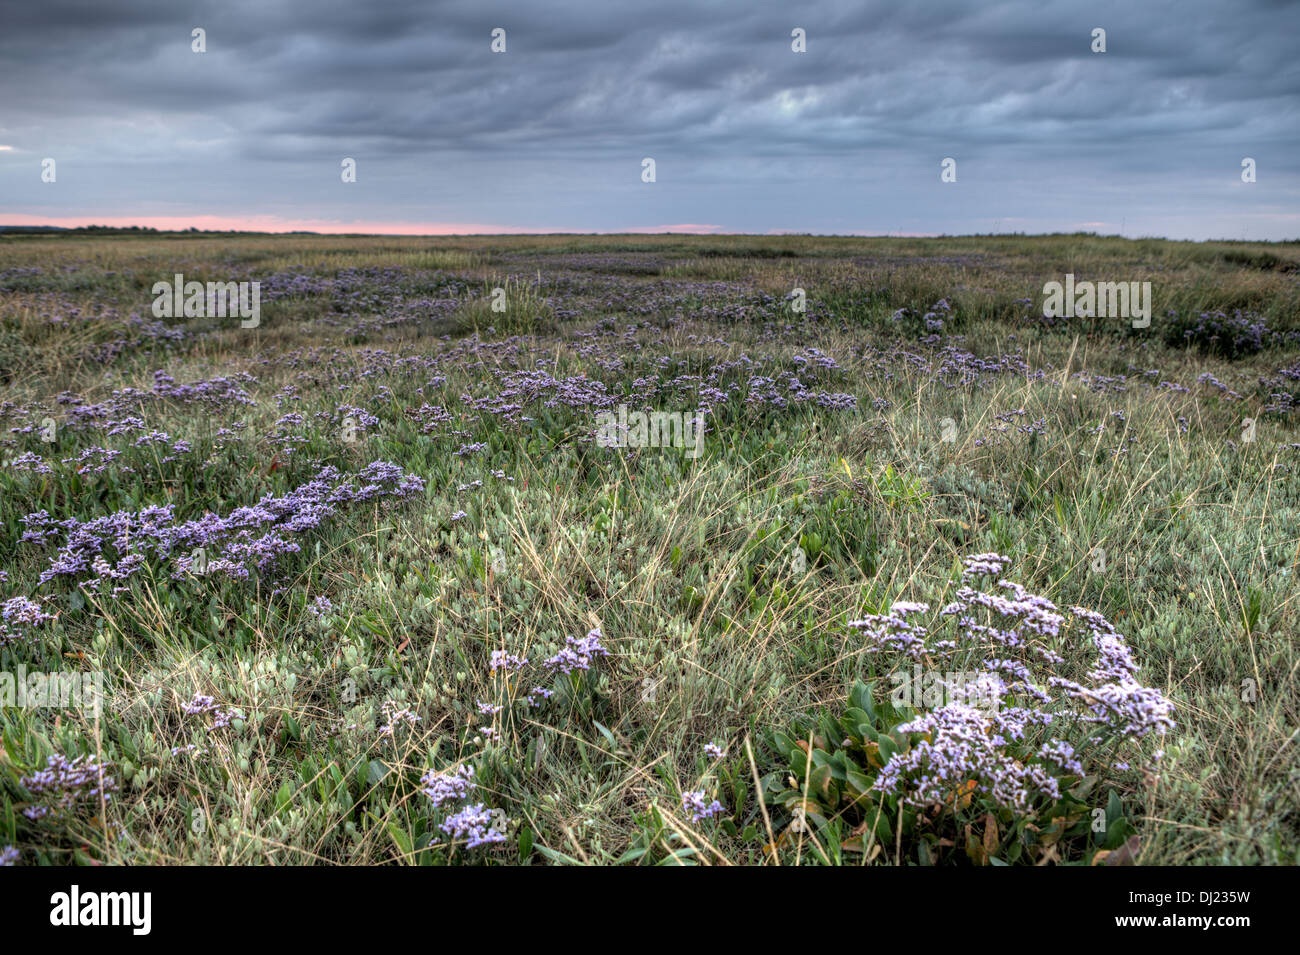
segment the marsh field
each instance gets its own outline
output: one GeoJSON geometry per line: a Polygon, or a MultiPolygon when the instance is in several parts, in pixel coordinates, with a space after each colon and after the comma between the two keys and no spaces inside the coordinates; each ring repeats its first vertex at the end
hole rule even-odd
{"type": "Polygon", "coordinates": [[[1300,862],[1300,245],[1130,240],[1083,235],[909,239],[707,236],[374,237],[69,234],[0,237],[0,850],[8,863],[37,864],[371,864],[1250,865],[1300,862]],[[1150,281],[1150,325],[1105,317],[1043,318],[1044,283],[1150,281]],[[258,318],[155,313],[155,282],[259,282],[258,318]]]}

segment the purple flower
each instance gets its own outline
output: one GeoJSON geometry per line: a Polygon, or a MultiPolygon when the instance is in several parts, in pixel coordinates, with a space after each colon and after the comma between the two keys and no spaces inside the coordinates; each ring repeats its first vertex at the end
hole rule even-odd
{"type": "Polygon", "coordinates": [[[599,643],[602,635],[599,628],[594,628],[584,638],[566,637],[566,646],[553,656],[542,662],[549,671],[569,674],[576,670],[585,671],[589,669],[593,658],[597,656],[607,656],[607,650],[599,643]]]}
{"type": "Polygon", "coordinates": [[[534,687],[528,694],[528,702],[531,707],[536,708],[540,707],[545,700],[549,700],[553,695],[551,690],[541,687],[534,687]]]}
{"type": "MultiPolygon", "coordinates": [[[[298,537],[321,527],[345,507],[382,498],[405,498],[424,490],[423,480],[390,463],[376,460],[349,479],[332,466],[321,469],[314,478],[280,498],[269,494],[253,505],[237,508],[224,517],[212,513],[180,523],[175,518],[173,505],[146,507],[138,511],[121,511],[85,522],[74,519],[54,522],[45,511],[26,515],[23,540],[44,543],[63,534],[63,545],[39,579],[42,584],[60,576],[78,576],[93,570],[94,577],[82,583],[95,593],[107,582],[125,581],[143,567],[149,556],[175,560],[178,578],[193,569],[192,553],[201,548],[206,556],[206,574],[221,574],[236,579],[250,578],[249,562],[260,572],[270,572],[279,559],[302,551],[298,537]],[[117,556],[116,566],[108,559],[117,556]]],[[[115,594],[130,589],[124,585],[112,587],[115,594]]]]}
{"type": "Polygon", "coordinates": [[[683,811],[691,813],[691,822],[697,823],[705,819],[710,818],[719,813],[725,811],[724,806],[716,799],[706,804],[704,791],[689,791],[682,793],[681,799],[683,811]]]}
{"type": "Polygon", "coordinates": [[[39,604],[25,597],[17,596],[9,599],[0,606],[0,647],[18,643],[26,638],[26,627],[36,627],[55,619],[55,615],[45,613],[39,604]]]}
{"type": "Polygon", "coordinates": [[[509,672],[513,670],[519,670],[529,663],[528,659],[499,650],[494,650],[491,655],[490,662],[490,672],[495,673],[499,668],[509,672]]]}
{"type": "Polygon", "coordinates": [[[431,800],[435,808],[446,802],[463,800],[477,787],[474,778],[474,768],[470,766],[463,766],[454,770],[439,772],[431,770],[420,779],[424,786],[423,791],[431,800]]]}
{"type": "MultiPolygon", "coordinates": [[[[981,554],[964,558],[963,584],[955,593],[955,601],[942,609],[940,626],[953,629],[952,639],[932,641],[928,632],[904,619],[923,605],[894,604],[889,615],[877,615],[849,624],[866,631],[873,652],[891,652],[919,661],[965,653],[978,661],[979,673],[945,681],[949,702],[899,727],[900,731],[922,737],[893,755],[878,775],[874,786],[918,807],[942,804],[969,781],[999,805],[1025,812],[1037,798],[1059,799],[1061,774],[1086,775],[1088,758],[1107,738],[1130,742],[1172,729],[1173,704],[1158,691],[1137,682],[1138,667],[1124,638],[1102,614],[1079,607],[1070,608],[1073,615],[1091,634],[1095,659],[1085,673],[1064,675],[1067,659],[1056,651],[1066,620],[1051,601],[1010,580],[997,579],[998,594],[978,590],[966,582],[978,576],[999,577],[1010,561],[999,554],[981,554]],[[1057,735],[1044,740],[1049,725],[1057,735]]],[[[1100,771],[1128,766],[1123,760],[1111,760],[1100,771]]]]}
{"type": "Polygon", "coordinates": [[[420,721],[420,717],[407,708],[400,708],[398,703],[387,699],[380,708],[387,723],[379,727],[379,735],[391,737],[395,735],[397,727],[401,725],[412,727],[420,721]]]}
{"type": "Polygon", "coordinates": [[[23,814],[33,820],[45,817],[52,811],[62,812],[71,810],[80,805],[93,805],[102,800],[111,800],[111,793],[117,790],[117,783],[107,772],[112,763],[98,761],[89,755],[82,755],[70,760],[57,752],[47,758],[46,767],[20,779],[20,785],[42,800],[42,803],[25,809],[23,814]]]}
{"type": "Polygon", "coordinates": [[[441,831],[455,839],[467,839],[467,848],[474,848],[487,844],[504,842],[506,838],[505,833],[493,826],[493,815],[481,803],[468,806],[445,820],[440,826],[441,831]]]}

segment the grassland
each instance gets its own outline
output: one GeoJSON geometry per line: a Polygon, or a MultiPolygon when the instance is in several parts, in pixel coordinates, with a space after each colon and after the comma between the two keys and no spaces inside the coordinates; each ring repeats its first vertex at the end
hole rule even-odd
{"type": "MultiPolygon", "coordinates": [[[[1090,235],[916,239],[639,236],[452,237],[66,236],[0,237],[0,603],[8,600],[0,672],[102,672],[103,707],[0,707],[0,842],[20,864],[728,863],[889,864],[1134,861],[1150,865],[1300,862],[1300,612],[1300,436],[1300,244],[1138,242],[1090,235]],[[848,623],[905,599],[943,604],[958,588],[962,556],[993,552],[1012,558],[1006,575],[1057,604],[1101,612],[1124,634],[1142,673],[1176,707],[1157,762],[1070,781],[1073,803],[1013,814],[956,798],[940,813],[898,813],[888,831],[864,824],[837,755],[845,706],[887,709],[891,668],[848,623]],[[1112,319],[1043,320],[1041,287],[1067,274],[1100,281],[1151,281],[1155,305],[1149,329],[1112,319]],[[616,405],[707,413],[702,455],[675,448],[600,448],[593,440],[595,411],[616,405]],[[189,281],[261,281],[260,325],[221,318],[155,319],[151,287],[179,272],[189,281]],[[425,773],[468,767],[504,841],[472,848],[444,831],[425,773]],[[542,664],[594,630],[607,653],[566,675],[542,664]],[[36,776],[53,754],[104,768],[43,785],[36,776]],[[722,808],[695,819],[689,792],[722,808]]],[[[1056,647],[1069,660],[1082,644],[1070,629],[1056,647]]]]}

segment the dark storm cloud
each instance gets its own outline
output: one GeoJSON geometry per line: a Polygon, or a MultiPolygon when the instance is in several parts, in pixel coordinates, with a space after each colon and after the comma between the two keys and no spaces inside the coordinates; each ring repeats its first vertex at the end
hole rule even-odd
{"type": "Polygon", "coordinates": [[[609,230],[695,222],[737,231],[966,231],[1094,228],[1203,237],[1248,231],[1253,238],[1300,235],[1300,71],[1293,50],[1300,14],[1295,3],[819,2],[793,8],[780,0],[746,2],[374,3],[359,2],[47,3],[6,5],[0,25],[0,155],[0,219],[185,215],[276,216],[284,220],[486,224],[505,228],[609,230]],[[337,171],[342,156],[358,159],[358,183],[342,185],[337,171]],[[1238,176],[1245,155],[1259,161],[1259,182],[1246,187],[1238,176]],[[939,183],[939,160],[957,158],[958,183],[939,183]],[[59,160],[58,183],[40,182],[40,158],[59,160]],[[489,52],[492,28],[507,29],[508,53],[489,52]],[[1107,53],[1090,52],[1092,28],[1107,29],[1107,53]],[[644,156],[656,158],[658,182],[639,180],[644,156]],[[193,27],[207,30],[207,53],[190,51],[193,27]],[[790,51],[794,27],[807,30],[807,54],[790,51]]]}

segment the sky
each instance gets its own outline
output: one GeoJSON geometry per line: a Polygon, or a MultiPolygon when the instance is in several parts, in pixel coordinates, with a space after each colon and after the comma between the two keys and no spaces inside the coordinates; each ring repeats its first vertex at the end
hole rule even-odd
{"type": "Polygon", "coordinates": [[[209,3],[178,0],[0,0],[0,224],[398,233],[704,232],[905,235],[1078,231],[1191,239],[1300,239],[1300,3],[1271,0],[1072,2],[697,0],[466,0],[221,0],[209,3]],[[504,30],[504,52],[493,52],[493,30],[504,30]],[[355,181],[344,182],[344,159],[355,160],[355,181]],[[1246,158],[1254,160],[1255,182],[1242,181],[1246,158]],[[954,160],[955,181],[943,181],[944,159],[954,160]],[[1105,30],[1105,52],[1093,52],[1097,28],[1105,30]],[[205,52],[195,52],[194,29],[202,29],[205,52]]]}

